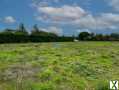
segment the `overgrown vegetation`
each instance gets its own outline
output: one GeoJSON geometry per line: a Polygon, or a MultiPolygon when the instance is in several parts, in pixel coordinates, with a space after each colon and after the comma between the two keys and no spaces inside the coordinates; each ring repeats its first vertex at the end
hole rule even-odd
{"type": "Polygon", "coordinates": [[[109,81],[112,80],[119,80],[119,43],[117,42],[68,42],[64,42],[62,43],[41,43],[33,44],[35,43],[21,44],[1,44],[0,47],[0,90],[109,90],[109,81]]]}

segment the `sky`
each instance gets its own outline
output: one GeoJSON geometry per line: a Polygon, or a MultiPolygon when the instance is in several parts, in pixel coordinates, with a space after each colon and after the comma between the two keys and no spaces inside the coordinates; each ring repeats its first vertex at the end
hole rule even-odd
{"type": "Polygon", "coordinates": [[[115,33],[119,33],[119,0],[0,0],[0,30],[4,30],[6,28],[13,28],[13,29],[17,28],[20,23],[24,23],[24,24],[28,30],[31,30],[33,25],[36,24],[38,25],[39,29],[46,31],[53,32],[60,35],[76,35],[81,32],[84,31],[90,32],[99,33],[109,34],[114,32],[115,33]]]}

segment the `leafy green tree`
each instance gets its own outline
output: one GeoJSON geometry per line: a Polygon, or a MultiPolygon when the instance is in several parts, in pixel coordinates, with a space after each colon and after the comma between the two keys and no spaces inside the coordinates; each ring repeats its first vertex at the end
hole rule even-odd
{"type": "Polygon", "coordinates": [[[42,30],[39,29],[36,23],[33,27],[33,29],[32,29],[30,37],[31,37],[31,41],[36,42],[45,42],[52,41],[56,41],[56,38],[54,38],[58,36],[57,35],[53,33],[46,32],[42,30]]]}
{"type": "Polygon", "coordinates": [[[90,33],[86,32],[81,32],[78,37],[80,41],[81,40],[89,40],[91,38],[90,33]]]}

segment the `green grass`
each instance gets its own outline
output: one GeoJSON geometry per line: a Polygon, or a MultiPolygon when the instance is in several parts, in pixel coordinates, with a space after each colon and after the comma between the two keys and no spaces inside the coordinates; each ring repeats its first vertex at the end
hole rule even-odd
{"type": "Polygon", "coordinates": [[[21,44],[1,44],[0,47],[0,90],[109,90],[109,81],[112,80],[119,80],[119,42],[65,42],[63,43],[41,43],[33,44],[35,43],[21,44]]]}

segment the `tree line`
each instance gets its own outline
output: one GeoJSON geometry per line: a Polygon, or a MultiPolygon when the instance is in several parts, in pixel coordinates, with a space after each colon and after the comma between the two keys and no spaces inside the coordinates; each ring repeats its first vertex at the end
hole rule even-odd
{"type": "Polygon", "coordinates": [[[39,30],[38,26],[36,25],[35,24],[30,32],[29,33],[26,29],[24,25],[24,24],[21,23],[18,28],[14,30],[12,29],[10,29],[8,28],[3,31],[0,32],[0,43],[19,43],[34,42],[63,42],[78,41],[78,40],[81,41],[118,41],[119,39],[119,33],[111,33],[110,35],[98,34],[86,32],[83,32],[79,33],[79,35],[75,37],[76,36],[71,35],[73,36],[58,36],[57,34],[50,32],[46,32],[42,30],[39,30]]]}
{"type": "Polygon", "coordinates": [[[39,29],[37,25],[34,25],[31,31],[29,32],[27,31],[24,25],[24,24],[21,23],[18,28],[14,30],[12,29],[10,29],[8,28],[0,32],[0,43],[19,43],[34,42],[62,42],[69,41],[73,41],[73,37],[59,36],[56,34],[51,32],[47,32],[39,29]]]}
{"type": "Polygon", "coordinates": [[[82,41],[119,41],[119,33],[103,34],[98,34],[86,32],[82,32],[78,35],[78,39],[82,41]]]}

